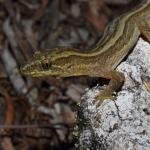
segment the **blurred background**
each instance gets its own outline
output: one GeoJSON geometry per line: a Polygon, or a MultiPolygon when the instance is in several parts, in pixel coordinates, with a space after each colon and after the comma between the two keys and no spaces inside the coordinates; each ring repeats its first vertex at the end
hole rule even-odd
{"type": "Polygon", "coordinates": [[[134,0],[55,0],[0,0],[0,150],[69,150],[74,149],[74,146],[77,140],[73,135],[73,129],[76,124],[76,104],[80,102],[80,98],[86,88],[96,85],[100,79],[93,79],[84,77],[61,79],[59,80],[51,77],[41,78],[32,78],[23,76],[20,72],[20,67],[29,61],[35,51],[42,51],[59,46],[67,46],[82,49],[92,48],[100,38],[106,25],[114,18],[120,14],[129,10],[136,5],[140,1],[134,0]]]}

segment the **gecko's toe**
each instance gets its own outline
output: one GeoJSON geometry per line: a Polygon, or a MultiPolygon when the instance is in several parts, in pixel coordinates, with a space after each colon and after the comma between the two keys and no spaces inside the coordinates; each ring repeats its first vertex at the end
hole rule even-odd
{"type": "Polygon", "coordinates": [[[97,103],[96,105],[96,107],[99,107],[102,104],[102,102],[107,99],[114,100],[116,99],[116,96],[113,95],[109,93],[103,93],[103,92],[97,95],[97,96],[95,96],[95,100],[94,100],[94,103],[97,103]],[[97,102],[98,102],[98,103],[97,102]]]}

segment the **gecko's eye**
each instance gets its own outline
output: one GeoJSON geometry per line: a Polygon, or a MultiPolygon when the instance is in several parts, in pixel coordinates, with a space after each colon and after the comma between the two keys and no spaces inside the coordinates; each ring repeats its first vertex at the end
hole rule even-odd
{"type": "Polygon", "coordinates": [[[43,70],[47,70],[51,67],[51,63],[47,61],[45,61],[41,63],[42,68],[43,70]]]}

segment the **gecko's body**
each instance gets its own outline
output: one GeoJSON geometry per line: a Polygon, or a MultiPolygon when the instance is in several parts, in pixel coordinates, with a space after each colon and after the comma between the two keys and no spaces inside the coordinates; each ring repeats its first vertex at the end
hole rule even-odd
{"type": "Polygon", "coordinates": [[[150,0],[145,0],[134,9],[129,12],[124,14],[117,18],[109,25],[107,27],[102,37],[94,49],[88,50],[84,50],[80,51],[72,48],[57,48],[50,50],[46,52],[35,54],[31,62],[30,62],[21,69],[23,74],[35,77],[51,76],[62,77],[76,76],[85,75],[96,77],[101,77],[110,79],[110,82],[106,89],[100,94],[100,99],[104,99],[111,96],[113,92],[119,89],[122,84],[124,80],[124,76],[122,73],[115,71],[115,69],[122,59],[126,56],[136,43],[140,35],[143,35],[150,43],[150,0]]]}

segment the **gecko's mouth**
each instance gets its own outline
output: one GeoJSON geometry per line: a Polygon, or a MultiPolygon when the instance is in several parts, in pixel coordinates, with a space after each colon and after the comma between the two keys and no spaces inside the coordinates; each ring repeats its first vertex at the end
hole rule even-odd
{"type": "Polygon", "coordinates": [[[26,76],[35,77],[40,77],[44,75],[44,72],[40,71],[41,72],[37,71],[33,70],[35,71],[27,71],[23,69],[21,69],[21,73],[26,76]]]}
{"type": "Polygon", "coordinates": [[[50,70],[44,71],[42,70],[32,69],[31,70],[29,66],[25,66],[20,69],[22,74],[26,76],[35,77],[51,76],[57,77],[58,75],[50,70]]]}
{"type": "Polygon", "coordinates": [[[27,64],[20,69],[22,74],[26,76],[37,77],[46,76],[50,76],[57,77],[62,75],[60,74],[64,74],[64,71],[61,66],[53,65],[49,65],[37,62],[35,63],[30,62],[32,63],[27,64]]]}

